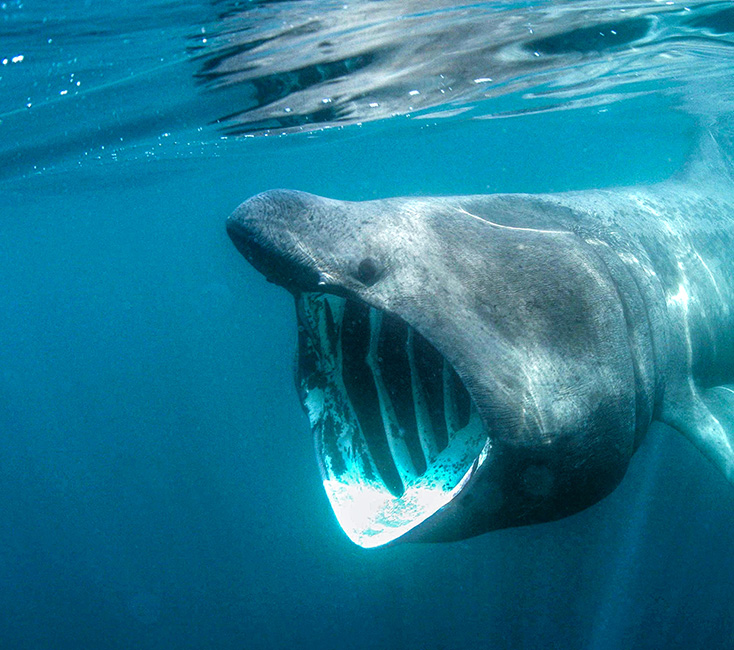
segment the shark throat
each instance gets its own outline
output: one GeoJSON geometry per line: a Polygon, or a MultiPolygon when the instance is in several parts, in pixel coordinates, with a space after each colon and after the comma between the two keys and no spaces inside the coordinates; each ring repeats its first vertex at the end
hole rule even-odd
{"type": "Polygon", "coordinates": [[[298,339],[297,387],[312,428],[325,490],[341,527],[353,542],[366,548],[384,545],[404,535],[451,502],[489,455],[490,442],[473,400],[454,369],[427,339],[396,316],[351,299],[323,293],[304,293],[297,295],[298,339]]]}

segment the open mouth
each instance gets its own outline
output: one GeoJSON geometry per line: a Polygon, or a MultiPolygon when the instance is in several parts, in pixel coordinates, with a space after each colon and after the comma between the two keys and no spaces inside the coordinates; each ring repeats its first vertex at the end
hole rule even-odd
{"type": "Polygon", "coordinates": [[[489,454],[490,443],[472,398],[453,368],[427,340],[398,317],[354,300],[323,293],[301,293],[295,298],[299,326],[297,384],[313,430],[324,486],[340,525],[353,542],[365,548],[381,546],[407,533],[452,501],[489,454]]]}

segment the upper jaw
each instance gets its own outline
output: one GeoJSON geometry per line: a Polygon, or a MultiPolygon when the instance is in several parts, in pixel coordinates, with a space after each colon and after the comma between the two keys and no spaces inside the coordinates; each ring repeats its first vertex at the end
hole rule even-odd
{"type": "Polygon", "coordinates": [[[257,270],[269,281],[283,287],[293,293],[318,290],[323,283],[323,275],[318,269],[314,261],[306,252],[302,245],[286,229],[275,229],[263,219],[243,216],[240,212],[242,207],[228,218],[226,226],[228,235],[237,249],[250,263],[257,270]]]}

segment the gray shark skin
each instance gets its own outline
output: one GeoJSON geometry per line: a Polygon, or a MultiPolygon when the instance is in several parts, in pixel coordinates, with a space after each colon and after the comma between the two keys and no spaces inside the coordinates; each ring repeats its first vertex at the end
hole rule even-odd
{"type": "Polygon", "coordinates": [[[731,167],[711,137],[705,136],[694,161],[679,177],[651,186],[532,195],[508,194],[344,202],[293,191],[269,191],[245,201],[227,220],[228,233],[240,252],[269,279],[295,295],[299,325],[298,388],[313,430],[325,488],[341,526],[353,541],[368,548],[396,541],[453,541],[500,528],[550,521],[575,513],[599,501],[618,485],[636,448],[654,419],[680,430],[734,483],[734,181],[731,167]]]}

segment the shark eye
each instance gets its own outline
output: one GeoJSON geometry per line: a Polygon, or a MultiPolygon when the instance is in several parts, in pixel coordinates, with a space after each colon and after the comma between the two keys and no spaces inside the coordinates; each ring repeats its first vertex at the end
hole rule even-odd
{"type": "Polygon", "coordinates": [[[362,259],[358,266],[356,277],[361,283],[367,286],[371,286],[379,279],[380,271],[377,263],[372,257],[367,257],[362,259]]]}

